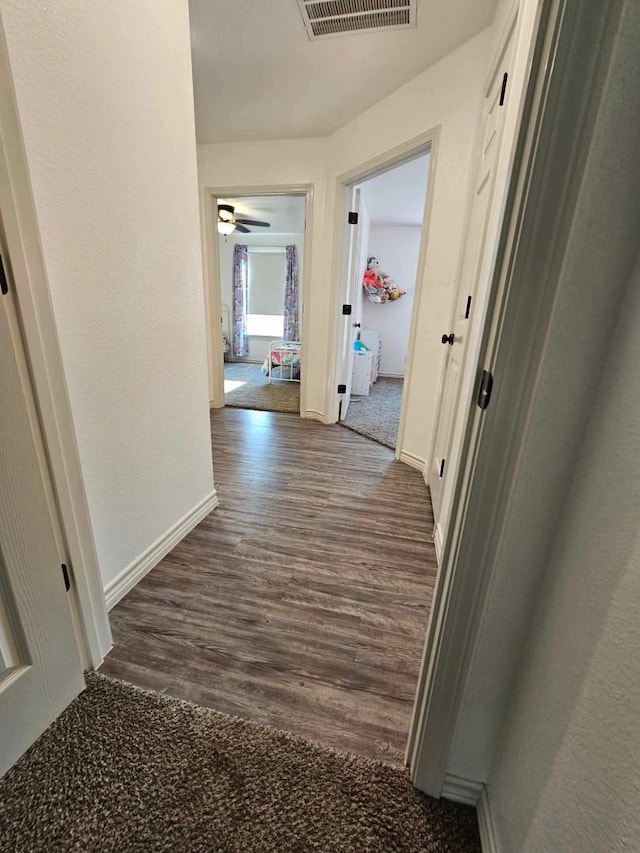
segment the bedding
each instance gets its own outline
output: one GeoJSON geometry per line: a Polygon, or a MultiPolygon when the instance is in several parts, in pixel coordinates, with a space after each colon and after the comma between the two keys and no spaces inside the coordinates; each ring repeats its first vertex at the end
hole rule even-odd
{"type": "Polygon", "coordinates": [[[301,348],[299,343],[281,342],[275,341],[270,346],[269,354],[265,359],[262,365],[261,370],[264,375],[271,375],[275,379],[283,379],[299,381],[300,377],[301,348]]]}

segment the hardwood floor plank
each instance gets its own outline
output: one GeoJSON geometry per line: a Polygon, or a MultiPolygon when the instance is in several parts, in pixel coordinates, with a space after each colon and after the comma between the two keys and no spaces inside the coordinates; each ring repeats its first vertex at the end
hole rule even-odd
{"type": "Polygon", "coordinates": [[[303,420],[294,415],[227,409],[212,412],[212,451],[220,506],[168,554],[110,613],[115,643],[101,670],[107,674],[315,739],[325,744],[402,762],[437,569],[432,537],[433,519],[428,492],[419,473],[395,461],[391,451],[345,429],[303,420]]]}

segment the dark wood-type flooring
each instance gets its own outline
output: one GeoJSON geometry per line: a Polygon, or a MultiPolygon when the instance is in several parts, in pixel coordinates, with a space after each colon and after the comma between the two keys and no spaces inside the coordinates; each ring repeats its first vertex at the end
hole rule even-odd
{"type": "Polygon", "coordinates": [[[101,669],[103,673],[311,738],[322,743],[397,762],[403,757],[436,571],[430,500],[420,473],[394,460],[392,451],[338,426],[326,426],[288,414],[227,409],[212,412],[214,475],[221,505],[196,528],[110,612],[115,645],[101,669]]]}

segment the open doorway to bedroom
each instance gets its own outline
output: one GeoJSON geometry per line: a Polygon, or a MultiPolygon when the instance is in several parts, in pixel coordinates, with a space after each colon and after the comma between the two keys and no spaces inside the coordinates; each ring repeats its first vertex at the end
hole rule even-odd
{"type": "Polygon", "coordinates": [[[352,280],[352,321],[349,331],[344,369],[348,374],[346,393],[341,403],[340,418],[342,425],[392,449],[397,445],[416,293],[431,151],[427,147],[409,160],[389,167],[371,177],[354,184],[352,188],[352,209],[357,216],[356,231],[350,247],[349,276],[352,280]]]}
{"type": "Polygon", "coordinates": [[[302,310],[305,209],[305,195],[262,195],[216,198],[218,252],[221,311],[225,406],[258,410],[296,413],[300,411],[300,388],[302,377],[302,310]]]}

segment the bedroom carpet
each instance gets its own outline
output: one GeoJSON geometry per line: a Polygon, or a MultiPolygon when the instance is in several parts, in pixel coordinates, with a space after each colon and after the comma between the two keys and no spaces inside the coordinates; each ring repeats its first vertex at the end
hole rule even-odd
{"type": "Polygon", "coordinates": [[[399,425],[403,385],[403,379],[379,377],[368,396],[352,397],[346,418],[341,425],[395,450],[399,425]]]}
{"type": "Polygon", "coordinates": [[[146,853],[233,851],[286,853],[290,851],[365,851],[443,853],[480,852],[476,815],[473,808],[427,797],[411,788],[406,770],[352,754],[335,751],[294,736],[95,674],[88,674],[86,689],[0,782],[0,836],[2,849],[27,853],[138,851],[146,853]]]}
{"type": "Polygon", "coordinates": [[[224,368],[225,390],[225,405],[238,408],[291,413],[300,412],[300,383],[284,381],[275,379],[270,383],[265,375],[261,371],[261,366],[257,364],[239,363],[225,363],[224,368]]]}

